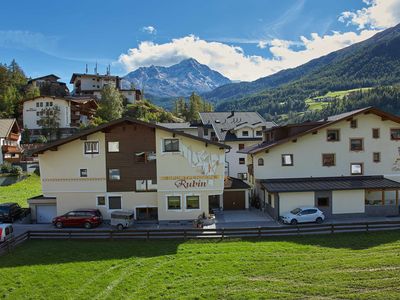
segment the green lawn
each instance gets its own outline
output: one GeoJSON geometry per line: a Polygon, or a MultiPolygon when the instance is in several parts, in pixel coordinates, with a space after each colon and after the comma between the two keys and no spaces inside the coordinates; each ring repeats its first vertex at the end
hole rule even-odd
{"type": "Polygon", "coordinates": [[[9,202],[15,202],[19,203],[23,207],[27,207],[28,205],[26,200],[31,197],[41,195],[42,193],[40,179],[40,177],[34,174],[32,174],[26,179],[12,185],[8,186],[0,187],[0,203],[9,202]]]}
{"type": "Polygon", "coordinates": [[[7,299],[207,299],[391,299],[400,299],[400,231],[389,232],[298,237],[255,240],[204,241],[30,241],[16,249],[13,253],[0,258],[0,297],[7,299]]]}

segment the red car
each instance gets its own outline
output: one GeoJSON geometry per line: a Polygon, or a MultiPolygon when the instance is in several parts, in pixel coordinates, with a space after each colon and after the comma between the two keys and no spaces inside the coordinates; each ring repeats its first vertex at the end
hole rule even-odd
{"type": "Polygon", "coordinates": [[[63,215],[55,217],[52,222],[57,228],[70,227],[83,227],[87,229],[97,226],[101,224],[103,219],[100,211],[96,209],[87,209],[81,210],[71,211],[63,215]]]}

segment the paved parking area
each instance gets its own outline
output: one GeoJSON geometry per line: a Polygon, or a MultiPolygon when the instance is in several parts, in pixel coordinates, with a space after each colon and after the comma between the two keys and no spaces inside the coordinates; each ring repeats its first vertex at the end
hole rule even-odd
{"type": "Polygon", "coordinates": [[[216,219],[214,227],[220,228],[223,227],[242,227],[246,228],[250,227],[267,226],[279,226],[279,224],[274,220],[269,215],[258,210],[240,210],[236,211],[223,211],[216,213],[216,219]]]}

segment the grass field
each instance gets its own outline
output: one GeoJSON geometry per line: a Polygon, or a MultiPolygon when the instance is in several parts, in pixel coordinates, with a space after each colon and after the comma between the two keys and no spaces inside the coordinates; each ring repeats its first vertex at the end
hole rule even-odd
{"type": "Polygon", "coordinates": [[[0,297],[7,299],[210,299],[386,299],[400,299],[400,232],[388,232],[297,237],[256,240],[208,241],[40,241],[30,241],[16,249],[13,253],[0,258],[0,297]]]}
{"type": "Polygon", "coordinates": [[[23,207],[27,207],[28,205],[26,200],[31,197],[41,195],[42,193],[41,188],[40,177],[34,174],[32,174],[26,179],[12,185],[8,186],[0,187],[0,203],[9,202],[15,202],[19,203],[23,207]]]}

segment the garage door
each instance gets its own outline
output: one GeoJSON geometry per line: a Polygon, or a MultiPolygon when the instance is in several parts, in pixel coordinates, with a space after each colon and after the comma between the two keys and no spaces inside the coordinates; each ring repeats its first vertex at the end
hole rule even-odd
{"type": "Polygon", "coordinates": [[[245,208],[245,191],[231,191],[229,192],[225,191],[223,195],[223,204],[224,210],[244,210],[245,208]]]}
{"type": "Polygon", "coordinates": [[[52,219],[56,216],[56,205],[37,205],[36,208],[37,223],[51,223],[52,219]]]}

